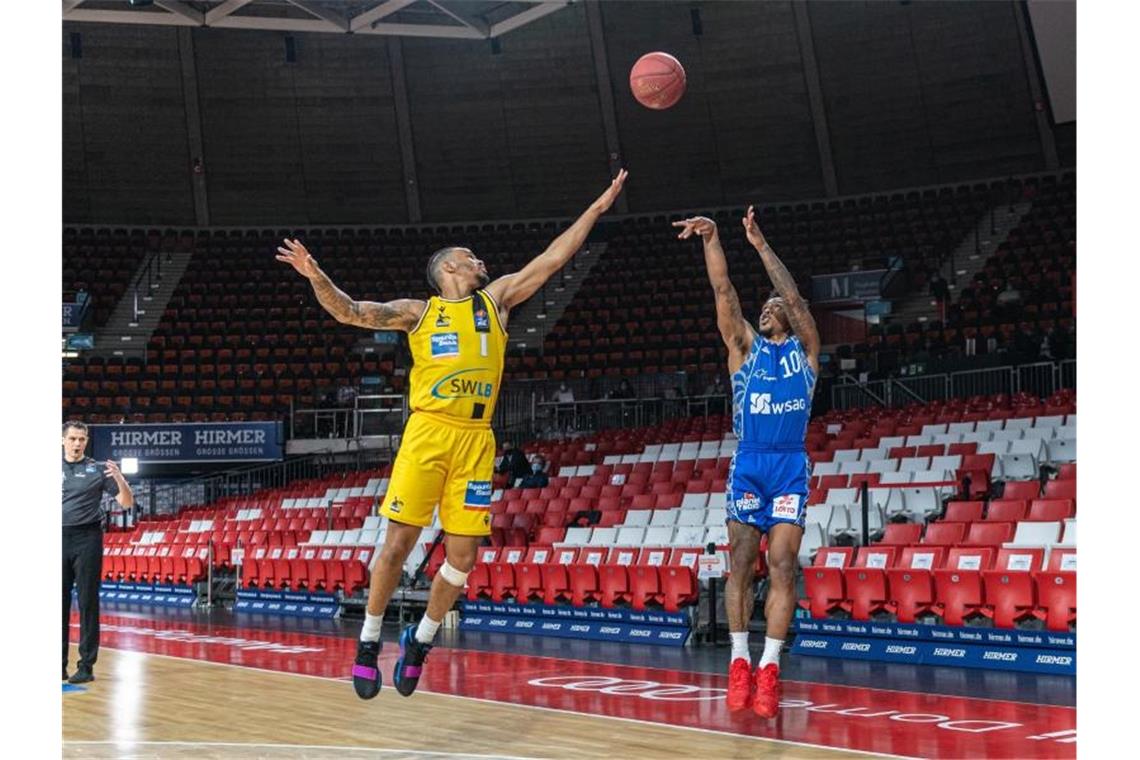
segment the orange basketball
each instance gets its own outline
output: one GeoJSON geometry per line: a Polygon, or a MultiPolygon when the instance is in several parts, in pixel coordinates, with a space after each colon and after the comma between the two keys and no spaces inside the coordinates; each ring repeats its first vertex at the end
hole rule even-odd
{"type": "Polygon", "coordinates": [[[669,108],[676,104],[684,94],[686,87],[686,75],[683,67],[677,59],[665,52],[652,52],[644,55],[636,61],[630,72],[630,85],[632,93],[637,101],[650,109],[661,110],[669,108]]]}

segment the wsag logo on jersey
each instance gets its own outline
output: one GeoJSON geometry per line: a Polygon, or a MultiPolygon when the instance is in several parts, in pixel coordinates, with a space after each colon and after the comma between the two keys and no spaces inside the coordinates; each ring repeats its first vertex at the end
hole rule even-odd
{"type": "Polygon", "coordinates": [[[767,415],[787,413],[797,411],[805,411],[807,407],[805,400],[801,398],[789,400],[772,404],[771,393],[763,393],[755,392],[750,395],[750,413],[767,415]]]}

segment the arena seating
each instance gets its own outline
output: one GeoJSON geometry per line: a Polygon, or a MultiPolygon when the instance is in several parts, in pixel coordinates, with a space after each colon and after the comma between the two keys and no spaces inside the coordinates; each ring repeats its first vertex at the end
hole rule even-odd
{"type": "Polygon", "coordinates": [[[91,299],[92,316],[89,324],[93,327],[102,326],[130,284],[136,270],[151,252],[183,250],[187,242],[186,236],[174,230],[149,230],[144,233],[141,229],[78,228],[68,226],[63,229],[62,258],[62,289],[65,296],[83,290],[91,299]]]}
{"type": "MultiPolygon", "coordinates": [[[[141,359],[82,357],[68,363],[64,376],[64,415],[96,422],[241,421],[279,418],[290,407],[315,407],[323,391],[368,380],[401,393],[405,380],[393,351],[359,352],[362,330],[336,323],[317,303],[307,282],[272,257],[284,236],[303,239],[336,282],[355,298],[381,300],[426,292],[422,264],[435,248],[450,243],[470,245],[495,274],[517,269],[555,237],[567,221],[388,228],[346,228],[202,230],[65,229],[65,290],[87,285],[103,321],[148,251],[185,250],[195,253],[141,359]]],[[[1060,179],[998,180],[935,190],[911,191],[759,208],[765,230],[805,289],[807,274],[851,269],[851,265],[880,266],[886,257],[903,253],[912,290],[926,288],[923,273],[969,233],[986,210],[1015,193],[1034,195],[1034,208],[980,276],[997,280],[1024,276],[1027,302],[1024,318],[990,326],[977,315],[987,313],[983,302],[967,302],[959,322],[878,329],[856,352],[959,343],[964,331],[1009,333],[1022,323],[1041,330],[1072,327],[1072,174],[1060,179]],[[1043,273],[1021,272],[1044,255],[1049,261],[1043,273]]],[[[693,241],[678,241],[665,215],[631,217],[608,226],[609,248],[545,339],[543,348],[508,355],[505,379],[648,374],[680,371],[708,376],[721,372],[725,357],[706,290],[703,260],[693,241]]],[[[746,312],[757,311],[768,280],[738,231],[743,208],[715,212],[746,312]]],[[[851,347],[839,347],[838,356],[850,355],[851,347]]]]}

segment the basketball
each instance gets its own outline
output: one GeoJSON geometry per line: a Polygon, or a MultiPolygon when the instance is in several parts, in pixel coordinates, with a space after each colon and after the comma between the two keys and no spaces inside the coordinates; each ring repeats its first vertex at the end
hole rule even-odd
{"type": "Polygon", "coordinates": [[[630,72],[630,87],[635,99],[645,107],[656,110],[668,109],[677,103],[684,94],[686,86],[686,76],[683,66],[675,57],[663,52],[652,52],[644,55],[636,61],[630,72]]]}

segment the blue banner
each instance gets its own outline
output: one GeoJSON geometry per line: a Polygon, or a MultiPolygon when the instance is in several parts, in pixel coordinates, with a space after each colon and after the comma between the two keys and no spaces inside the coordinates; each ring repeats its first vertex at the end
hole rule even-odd
{"type": "Polygon", "coordinates": [[[124,457],[137,457],[141,463],[183,463],[261,461],[277,461],[283,458],[283,423],[277,422],[133,424],[113,425],[90,425],[94,459],[119,461],[124,457]]]}
{"type": "Polygon", "coordinates": [[[192,607],[198,598],[195,592],[190,586],[181,586],[102,582],[99,593],[100,599],[109,602],[125,602],[158,606],[192,607]]]}
{"type": "Polygon", "coordinates": [[[81,325],[87,303],[85,300],[84,302],[62,302],[62,325],[63,331],[76,331],[81,325]]]}
{"type": "Polygon", "coordinates": [[[945,665],[968,668],[1008,670],[1076,676],[1076,654],[1074,650],[1019,647],[1006,647],[918,640],[909,641],[798,633],[793,648],[793,653],[803,655],[931,665],[945,665]]]}
{"type": "Polygon", "coordinates": [[[811,300],[816,303],[835,301],[855,301],[878,300],[881,295],[880,289],[883,276],[889,271],[883,268],[878,270],[846,272],[813,276],[811,284],[811,300]]]}
{"type": "Polygon", "coordinates": [[[334,596],[328,594],[284,591],[267,591],[239,589],[233,608],[234,612],[259,613],[314,618],[333,618],[338,614],[339,605],[334,596]]]}
{"type": "Polygon", "coordinates": [[[951,644],[985,644],[1014,647],[1039,647],[1053,649],[1076,649],[1075,633],[1039,630],[1005,629],[893,623],[889,622],[864,622],[845,620],[825,620],[795,619],[792,624],[797,632],[830,636],[879,637],[904,640],[945,642],[951,644]]]}
{"type": "Polygon", "coordinates": [[[526,604],[460,601],[460,629],[621,642],[633,642],[672,646],[683,646],[691,633],[691,621],[688,615],[654,610],[635,611],[627,608],[576,607],[562,605],[526,604]]]}

